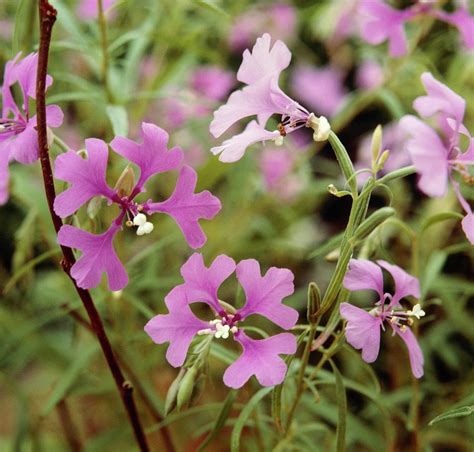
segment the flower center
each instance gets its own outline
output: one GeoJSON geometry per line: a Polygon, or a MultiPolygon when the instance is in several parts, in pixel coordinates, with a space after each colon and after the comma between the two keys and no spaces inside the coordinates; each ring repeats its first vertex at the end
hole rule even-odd
{"type": "Polygon", "coordinates": [[[234,334],[238,331],[238,327],[236,325],[239,319],[238,315],[224,314],[224,316],[213,320],[209,321],[210,328],[202,329],[197,332],[198,335],[212,335],[219,340],[220,338],[225,339],[229,338],[231,332],[234,334]]]}
{"type": "Polygon", "coordinates": [[[8,134],[6,133],[14,134],[18,134],[24,131],[24,130],[26,126],[24,122],[19,120],[13,120],[0,118],[0,134],[8,134]]]}
{"type": "Polygon", "coordinates": [[[420,304],[416,304],[412,310],[397,310],[383,311],[383,307],[377,307],[369,312],[371,315],[380,317],[384,320],[389,321],[392,325],[396,325],[403,333],[407,328],[407,326],[411,326],[414,322],[413,317],[419,320],[422,317],[426,315],[425,311],[421,308],[420,304]]]}

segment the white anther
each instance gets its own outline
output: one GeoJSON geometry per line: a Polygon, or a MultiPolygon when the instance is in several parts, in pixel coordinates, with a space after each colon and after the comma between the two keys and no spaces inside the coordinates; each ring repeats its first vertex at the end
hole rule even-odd
{"type": "Polygon", "coordinates": [[[405,333],[407,329],[407,326],[406,325],[402,325],[401,327],[400,325],[400,331],[403,333],[405,333]]]}
{"type": "Polygon", "coordinates": [[[230,329],[229,325],[222,325],[222,323],[217,323],[216,326],[216,332],[214,333],[214,337],[217,338],[227,339],[229,337],[229,333],[230,329]]]}
{"type": "Polygon", "coordinates": [[[424,310],[421,308],[420,304],[416,304],[413,308],[413,310],[406,311],[409,316],[413,316],[417,318],[418,320],[426,314],[424,310]]]}
{"type": "Polygon", "coordinates": [[[219,319],[216,319],[209,321],[210,326],[211,325],[215,325],[219,323],[221,324],[223,322],[219,319]]]}
{"type": "Polygon", "coordinates": [[[331,129],[330,123],[328,121],[324,116],[316,117],[312,112],[308,118],[306,125],[314,130],[313,136],[313,140],[317,142],[325,141],[328,139],[331,129]]]}
{"type": "Polygon", "coordinates": [[[284,142],[284,137],[280,135],[272,140],[274,141],[274,142],[276,146],[282,146],[284,142]]]}
{"type": "Polygon", "coordinates": [[[134,217],[133,221],[133,225],[138,226],[136,233],[139,237],[140,236],[151,233],[154,229],[154,225],[151,223],[147,221],[147,218],[145,214],[139,213],[134,217]]]}
{"type": "Polygon", "coordinates": [[[233,326],[230,330],[234,335],[238,330],[239,329],[235,326],[233,326]]]}

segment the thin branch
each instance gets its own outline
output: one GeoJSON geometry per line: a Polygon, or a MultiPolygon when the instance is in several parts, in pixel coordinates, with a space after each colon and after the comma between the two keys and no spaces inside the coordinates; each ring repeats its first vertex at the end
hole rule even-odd
{"type": "MultiPolygon", "coordinates": [[[[49,4],[48,0],[39,0],[40,42],[38,56],[38,61],[36,91],[37,129],[38,135],[39,153],[46,195],[49,209],[56,233],[60,229],[63,223],[60,217],[54,212],[53,205],[56,196],[52,171],[49,155],[49,149],[47,137],[46,107],[45,102],[46,81],[49,51],[52,30],[58,12],[49,4]]],[[[132,394],[133,389],[130,383],[126,381],[115,357],[101,319],[88,290],[80,289],[70,274],[70,270],[75,261],[74,255],[71,248],[61,246],[63,257],[61,264],[64,270],[70,278],[88,314],[92,328],[99,342],[106,360],[114,379],[141,451],[149,451],[149,449],[132,394]]]]}

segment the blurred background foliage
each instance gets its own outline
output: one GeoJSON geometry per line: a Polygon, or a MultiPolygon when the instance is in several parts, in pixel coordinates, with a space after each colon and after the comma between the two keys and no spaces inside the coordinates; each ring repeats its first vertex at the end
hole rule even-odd
{"type": "MultiPolygon", "coordinates": [[[[108,86],[104,88],[101,35],[97,21],[78,18],[76,1],[55,1],[58,20],[54,29],[49,71],[55,82],[48,92],[48,103],[58,103],[65,112],[65,123],[56,133],[72,149],[81,149],[87,136],[111,140],[115,134],[127,134],[136,140],[141,120],[151,121],[169,130],[171,144],[182,146],[190,163],[199,171],[199,189],[209,189],[221,199],[224,208],[214,220],[203,224],[209,240],[202,250],[207,263],[222,252],[236,259],[257,258],[264,269],[271,266],[288,267],[296,274],[296,292],[288,302],[305,316],[307,283],[314,281],[324,290],[335,265],[326,255],[336,250],[348,216],[350,201],[330,195],[326,187],[331,183],[342,189],[343,183],[331,149],[312,143],[305,146],[289,140],[285,145],[294,156],[290,178],[279,180],[277,190],[268,189],[261,171],[262,146],[257,146],[236,164],[222,164],[207,151],[215,144],[208,131],[211,113],[220,103],[200,97],[190,85],[190,76],[200,65],[215,65],[236,74],[242,54],[234,49],[229,36],[243,14],[259,19],[248,44],[265,31],[281,33],[294,56],[280,83],[291,90],[290,78],[295,65],[334,66],[343,74],[342,83],[348,94],[330,121],[355,161],[360,160],[361,143],[377,124],[387,125],[412,111],[413,99],[424,92],[418,76],[426,69],[468,100],[465,124],[472,129],[474,113],[474,58],[459,48],[457,33],[447,25],[424,18],[408,27],[411,55],[395,60],[388,57],[385,46],[370,47],[354,34],[338,42],[333,35],[338,16],[349,1],[287,1],[295,16],[294,30],[279,29],[271,12],[275,2],[196,0],[119,0],[107,18],[108,86]],[[383,84],[369,90],[357,87],[356,76],[359,66],[369,57],[383,69],[383,84]],[[170,101],[190,110],[178,126],[170,109],[170,101]],[[205,104],[207,113],[196,114],[194,107],[205,104]]],[[[415,432],[409,404],[414,396],[406,350],[386,333],[380,358],[370,367],[346,344],[333,360],[341,375],[326,362],[312,390],[305,393],[288,436],[281,438],[272,423],[270,391],[249,382],[238,394],[223,428],[209,444],[208,450],[225,451],[239,434],[241,450],[332,450],[337,435],[340,378],[347,393],[347,449],[360,451],[411,450],[416,435],[425,451],[466,451],[472,449],[473,416],[461,417],[427,425],[436,416],[458,406],[473,405],[473,362],[474,254],[455,219],[437,223],[423,231],[428,219],[439,213],[459,209],[453,194],[443,199],[430,199],[417,192],[415,176],[391,183],[392,198],[383,190],[374,194],[370,210],[390,204],[397,210],[396,218],[375,231],[357,251],[360,257],[383,258],[415,273],[414,253],[419,252],[418,270],[422,288],[422,303],[428,315],[420,322],[420,342],[425,355],[425,376],[419,384],[420,420],[415,432]],[[250,400],[251,415],[241,417],[250,400]]],[[[11,166],[11,200],[0,208],[0,289],[0,407],[0,450],[30,450],[61,451],[72,447],[70,433],[86,451],[133,450],[134,444],[111,377],[94,338],[83,323],[82,306],[59,264],[60,255],[44,197],[39,166],[11,166]]],[[[163,419],[165,394],[178,372],[164,360],[165,346],[154,346],[142,329],[148,318],[165,311],[163,297],[180,281],[179,267],[192,252],[170,218],[159,217],[153,234],[139,239],[129,230],[118,236],[115,243],[130,276],[130,283],[121,293],[110,293],[104,283],[92,293],[128,379],[134,384],[140,408],[153,450],[163,450],[159,430],[167,424],[178,450],[195,450],[213,427],[225,400],[235,397],[222,384],[224,365],[238,350],[213,345],[205,378],[201,378],[191,406],[163,419]]],[[[36,0],[1,0],[0,5],[0,68],[18,52],[34,52],[38,41],[36,0]]],[[[77,219],[94,231],[100,231],[108,210],[94,204],[77,219]]],[[[163,175],[148,185],[148,195],[161,200],[173,190],[173,176],[163,175]]],[[[124,167],[124,162],[111,153],[107,180],[113,186],[124,167]]],[[[299,361],[292,361],[282,403],[291,401],[299,361]]],[[[220,298],[233,303],[236,295],[236,281],[224,285],[220,298]]],[[[316,350],[310,359],[309,373],[322,356],[316,350]]],[[[352,297],[361,305],[367,305],[367,297],[352,297]]],[[[51,154],[63,152],[55,142],[51,154]]],[[[406,6],[409,1],[394,1],[394,6],[406,6]]],[[[325,91],[325,86],[313,86],[314,91],[325,91]]]]}

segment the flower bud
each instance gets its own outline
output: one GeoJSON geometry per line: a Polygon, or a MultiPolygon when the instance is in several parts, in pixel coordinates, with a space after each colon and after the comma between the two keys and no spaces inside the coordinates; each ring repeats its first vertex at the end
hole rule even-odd
{"type": "Polygon", "coordinates": [[[177,392],[177,396],[176,400],[177,404],[177,410],[179,411],[183,408],[187,407],[191,399],[196,381],[198,376],[198,368],[194,366],[187,370],[179,385],[179,388],[177,392]]]}
{"type": "Polygon", "coordinates": [[[134,173],[131,167],[127,166],[123,171],[118,180],[114,188],[118,193],[119,197],[124,197],[130,195],[135,185],[135,178],[134,173]]]}
{"type": "Polygon", "coordinates": [[[385,150],[381,155],[377,164],[376,171],[379,171],[383,169],[384,167],[384,165],[390,154],[390,152],[389,150],[385,150]]]}
{"type": "Polygon", "coordinates": [[[308,322],[312,324],[316,322],[321,303],[321,296],[319,288],[315,282],[311,282],[308,287],[307,311],[307,318],[308,322]]]}
{"type": "Polygon", "coordinates": [[[383,139],[382,126],[378,125],[375,129],[372,135],[371,145],[372,159],[372,168],[375,168],[377,164],[378,159],[382,145],[382,137],[383,139]]]}
{"type": "Polygon", "coordinates": [[[176,406],[178,389],[186,371],[184,368],[181,368],[177,376],[170,386],[167,393],[165,401],[164,414],[166,417],[176,406]]]}

